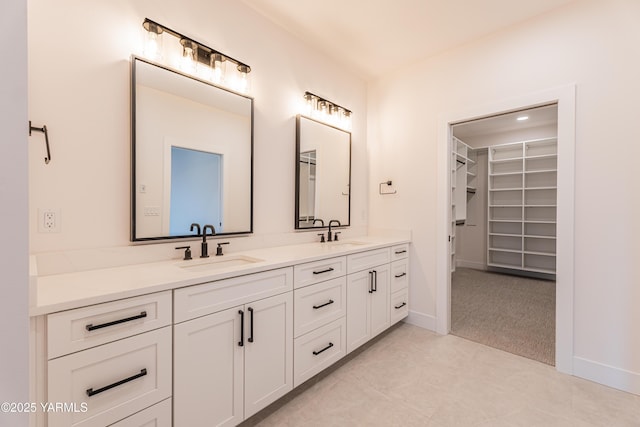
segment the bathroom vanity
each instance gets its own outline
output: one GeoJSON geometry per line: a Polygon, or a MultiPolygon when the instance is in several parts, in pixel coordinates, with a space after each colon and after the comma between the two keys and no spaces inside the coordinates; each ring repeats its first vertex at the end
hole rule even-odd
{"type": "Polygon", "coordinates": [[[32,265],[32,283],[36,298],[31,309],[33,350],[34,394],[38,402],[57,402],[65,405],[64,410],[37,413],[37,426],[141,426],[150,423],[160,426],[235,425],[247,419],[408,315],[409,249],[408,238],[368,237],[329,243],[312,243],[253,250],[204,259],[160,261],[46,275],[37,273],[37,265],[32,265]]]}

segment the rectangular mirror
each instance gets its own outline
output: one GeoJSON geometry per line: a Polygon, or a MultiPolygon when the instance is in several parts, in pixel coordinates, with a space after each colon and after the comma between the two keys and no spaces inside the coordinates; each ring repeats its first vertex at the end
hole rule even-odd
{"type": "Polygon", "coordinates": [[[131,237],[133,241],[181,238],[196,235],[189,230],[192,223],[211,224],[219,235],[252,233],[253,121],[253,99],[221,88],[137,57],[132,58],[132,216],[131,237]]]}
{"type": "Polygon", "coordinates": [[[342,226],[347,226],[350,222],[350,181],[351,133],[298,114],[296,122],[297,133],[296,142],[296,184],[295,229],[302,229],[326,226],[331,219],[339,220],[342,226]]]}

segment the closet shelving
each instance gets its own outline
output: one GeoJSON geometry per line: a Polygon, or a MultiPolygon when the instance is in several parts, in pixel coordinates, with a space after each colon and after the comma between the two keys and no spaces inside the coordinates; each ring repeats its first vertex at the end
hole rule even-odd
{"type": "Polygon", "coordinates": [[[451,183],[451,201],[452,201],[450,242],[451,246],[450,250],[451,256],[451,271],[455,271],[456,258],[455,253],[455,233],[456,225],[464,224],[468,217],[467,210],[468,201],[475,196],[476,191],[477,163],[475,150],[456,137],[452,137],[451,142],[451,157],[450,161],[451,183]]]}
{"type": "Polygon", "coordinates": [[[488,245],[487,262],[488,266],[538,273],[555,274],[556,258],[557,138],[546,138],[493,146],[489,147],[488,188],[488,245]]]}

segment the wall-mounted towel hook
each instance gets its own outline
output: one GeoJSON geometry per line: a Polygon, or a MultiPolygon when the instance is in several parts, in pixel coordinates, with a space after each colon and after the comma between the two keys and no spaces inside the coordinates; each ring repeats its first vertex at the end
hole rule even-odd
{"type": "Polygon", "coordinates": [[[379,184],[379,194],[381,195],[385,195],[396,194],[397,192],[397,190],[396,190],[392,192],[383,192],[382,187],[383,185],[387,185],[389,188],[392,184],[392,182],[393,181],[389,180],[379,184]]]}
{"type": "Polygon", "coordinates": [[[48,137],[48,133],[46,125],[44,125],[41,128],[37,127],[31,126],[31,121],[29,121],[29,136],[31,136],[32,131],[36,131],[44,133],[45,137],[46,149],[47,155],[44,160],[46,164],[50,164],[49,163],[51,159],[50,149],[48,137]]]}

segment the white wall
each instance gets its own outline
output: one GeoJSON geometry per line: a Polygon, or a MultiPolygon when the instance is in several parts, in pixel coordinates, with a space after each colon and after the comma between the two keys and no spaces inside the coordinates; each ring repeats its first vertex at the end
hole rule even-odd
{"type": "MultiPolygon", "coordinates": [[[[0,300],[0,340],[3,344],[0,354],[0,402],[29,402],[29,354],[28,291],[27,150],[28,144],[37,145],[40,150],[40,161],[44,164],[44,146],[42,133],[28,139],[27,92],[27,0],[14,0],[0,3],[0,26],[2,33],[0,40],[0,57],[12,59],[4,63],[0,85],[0,199],[0,231],[3,241],[0,251],[0,281],[2,292],[0,300]]],[[[12,414],[1,411],[0,416],[0,426],[26,426],[28,422],[28,413],[12,414]]]]}
{"type": "MultiPolygon", "coordinates": [[[[30,223],[35,225],[37,208],[60,208],[63,232],[50,234],[30,233],[31,252],[126,246],[129,240],[130,142],[129,58],[132,53],[142,53],[142,21],[147,17],[165,25],[249,64],[252,68],[252,94],[255,98],[254,143],[254,236],[246,239],[258,242],[266,236],[278,236],[293,232],[294,217],[295,137],[295,115],[302,112],[304,91],[308,90],[353,110],[352,225],[365,227],[367,223],[366,94],[365,82],[303,44],[238,1],[212,0],[191,0],[187,3],[165,0],[64,0],[60,1],[32,0],[29,5],[29,114],[36,123],[46,123],[50,129],[53,161],[47,167],[42,163],[42,146],[31,146],[29,156],[30,223]]],[[[314,233],[305,233],[308,239],[317,239],[314,233]]],[[[239,245],[238,238],[229,250],[239,245]]]]}
{"type": "Polygon", "coordinates": [[[437,127],[439,115],[502,101],[573,82],[577,83],[576,134],[574,348],[575,373],[640,393],[640,311],[635,307],[640,299],[640,272],[636,267],[640,246],[640,194],[635,187],[637,163],[640,153],[640,130],[637,126],[637,100],[640,90],[639,26],[640,4],[637,0],[588,0],[574,3],[559,10],[402,69],[370,86],[368,139],[371,153],[371,182],[377,182],[391,175],[399,193],[392,201],[371,193],[370,226],[404,224],[413,229],[414,244],[412,257],[411,308],[413,314],[428,319],[435,317],[436,285],[436,199],[438,186],[446,184],[436,180],[437,127]]]}

